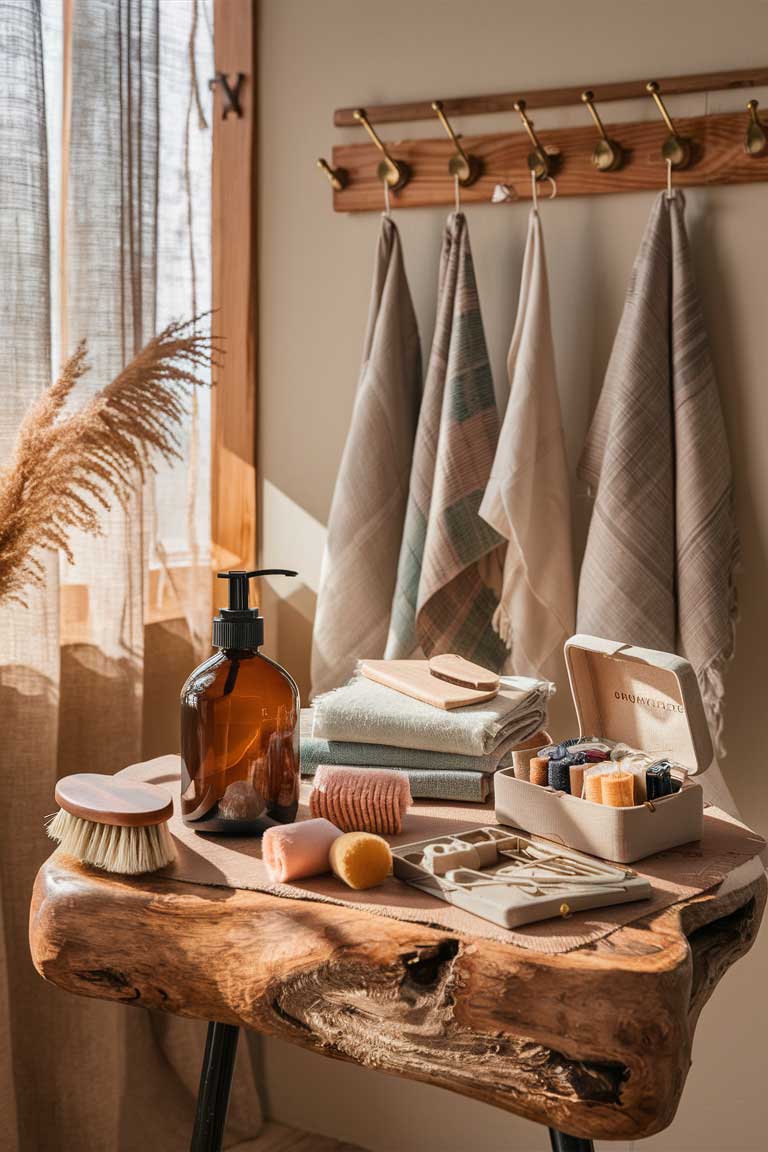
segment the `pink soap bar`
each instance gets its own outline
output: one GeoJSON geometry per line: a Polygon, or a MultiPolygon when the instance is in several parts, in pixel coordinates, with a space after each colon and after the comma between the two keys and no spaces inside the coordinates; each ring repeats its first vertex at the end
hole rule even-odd
{"type": "Polygon", "coordinates": [[[380,835],[395,834],[401,832],[402,818],[412,801],[408,776],[396,770],[322,765],[317,768],[310,797],[310,808],[313,815],[330,820],[345,832],[364,831],[380,835]]]}
{"type": "Polygon", "coordinates": [[[290,880],[313,876],[330,870],[329,858],[331,845],[343,832],[326,819],[319,818],[270,827],[264,833],[262,839],[262,858],[272,881],[282,883],[290,880]]]}

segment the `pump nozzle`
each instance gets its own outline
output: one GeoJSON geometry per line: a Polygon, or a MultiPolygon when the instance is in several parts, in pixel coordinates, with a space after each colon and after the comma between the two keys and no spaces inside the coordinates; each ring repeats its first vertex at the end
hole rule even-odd
{"type": "Polygon", "coordinates": [[[230,580],[228,611],[247,611],[249,607],[249,579],[264,575],[276,575],[297,576],[298,572],[291,570],[275,569],[247,571],[235,570],[217,573],[217,578],[230,580]]]}
{"type": "Polygon", "coordinates": [[[249,582],[251,578],[266,575],[275,575],[298,576],[297,571],[281,569],[266,569],[249,571],[235,570],[217,573],[217,578],[229,580],[229,600],[228,607],[220,610],[220,614],[213,620],[213,645],[227,649],[231,647],[256,648],[263,642],[263,622],[259,615],[258,608],[249,608],[249,582]]]}

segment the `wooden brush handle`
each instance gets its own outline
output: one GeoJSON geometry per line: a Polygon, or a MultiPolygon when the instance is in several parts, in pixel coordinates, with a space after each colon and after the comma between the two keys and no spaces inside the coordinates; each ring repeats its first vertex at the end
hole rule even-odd
{"type": "Polygon", "coordinates": [[[58,781],[55,790],[55,799],[61,808],[73,815],[92,822],[120,826],[147,826],[160,824],[168,820],[173,812],[173,800],[165,790],[155,785],[133,781],[125,778],[92,773],[82,773],[64,777],[58,781]]]}

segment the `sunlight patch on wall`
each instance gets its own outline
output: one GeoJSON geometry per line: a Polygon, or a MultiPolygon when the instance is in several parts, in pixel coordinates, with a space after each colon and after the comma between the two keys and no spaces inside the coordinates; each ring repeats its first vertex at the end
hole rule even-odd
{"type": "MultiPolygon", "coordinates": [[[[327,532],[326,527],[313,517],[304,509],[268,480],[263,481],[262,529],[262,546],[260,562],[266,567],[289,567],[297,570],[302,583],[317,594],[319,588],[321,567],[327,532]]],[[[274,589],[278,590],[278,580],[269,582],[274,589]]],[[[279,584],[280,591],[285,595],[285,582],[279,584]]]]}

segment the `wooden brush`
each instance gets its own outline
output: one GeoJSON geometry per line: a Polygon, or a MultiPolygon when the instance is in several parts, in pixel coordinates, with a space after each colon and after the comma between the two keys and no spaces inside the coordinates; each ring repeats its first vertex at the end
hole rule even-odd
{"type": "Polygon", "coordinates": [[[68,854],[84,862],[112,872],[130,875],[154,871],[170,863],[175,857],[175,850],[167,823],[173,812],[173,801],[166,791],[154,785],[123,778],[90,773],[69,775],[57,782],[55,798],[61,809],[47,821],[47,833],[68,854]]]}

